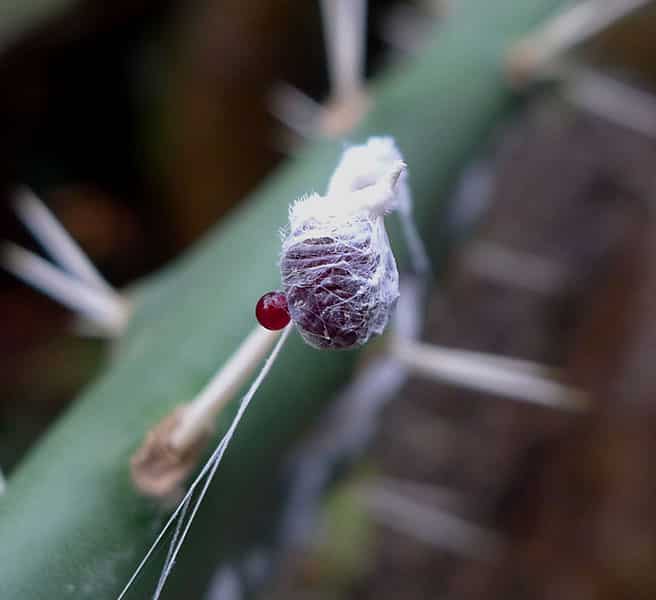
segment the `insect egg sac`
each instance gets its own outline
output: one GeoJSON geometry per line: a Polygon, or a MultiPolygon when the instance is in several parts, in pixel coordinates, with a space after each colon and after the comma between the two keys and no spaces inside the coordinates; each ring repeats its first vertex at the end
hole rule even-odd
{"type": "MultiPolygon", "coordinates": [[[[289,231],[283,241],[280,265],[283,288],[291,317],[302,337],[311,346],[322,349],[346,349],[363,345],[373,336],[383,333],[398,296],[398,271],[385,228],[383,218],[387,206],[393,205],[398,180],[406,166],[394,155],[392,160],[384,159],[379,166],[380,174],[363,185],[357,163],[347,161],[348,149],[337,169],[353,175],[351,187],[341,185],[339,191],[322,196],[316,194],[300,199],[291,207],[289,231]]],[[[367,154],[369,145],[389,138],[373,138],[366,145],[358,146],[352,156],[364,155],[371,163],[371,153],[367,154]]]]}

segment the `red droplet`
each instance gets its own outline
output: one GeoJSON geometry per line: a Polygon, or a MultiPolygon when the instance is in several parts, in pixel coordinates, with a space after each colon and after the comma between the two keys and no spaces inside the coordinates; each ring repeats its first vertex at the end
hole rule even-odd
{"type": "Polygon", "coordinates": [[[272,330],[279,330],[285,328],[290,321],[290,315],[288,309],[286,295],[279,291],[273,291],[267,293],[260,298],[256,305],[255,311],[258,322],[267,329],[272,330]]]}

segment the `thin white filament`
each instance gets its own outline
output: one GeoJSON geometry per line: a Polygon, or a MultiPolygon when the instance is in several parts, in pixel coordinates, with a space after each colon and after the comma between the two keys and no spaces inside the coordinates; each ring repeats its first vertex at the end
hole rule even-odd
{"type": "MultiPolygon", "coordinates": [[[[172,558],[173,550],[178,539],[190,504],[191,498],[188,498],[184,503],[172,539],[164,564],[165,567],[171,562],[172,558]]],[[[165,584],[164,571],[160,575],[160,577],[155,592],[155,597],[159,596],[165,584]]]]}
{"type": "Polygon", "coordinates": [[[401,232],[407,248],[411,267],[415,274],[424,278],[430,273],[430,262],[424,245],[412,214],[412,205],[409,191],[404,181],[405,192],[407,199],[400,204],[398,215],[401,226],[401,232]]]}
{"type": "Polygon", "coordinates": [[[186,524],[178,540],[173,539],[171,545],[170,560],[164,565],[160,579],[161,584],[153,596],[153,600],[157,600],[172,569],[178,554],[181,549],[191,525],[211,483],[226,450],[236,430],[252,399],[270,371],[292,328],[291,323],[286,328],[261,370],[244,397],[230,427],[226,433],[220,445],[221,449],[215,459],[186,524]]]}
{"type": "MultiPolygon", "coordinates": [[[[221,444],[221,451],[214,460],[212,464],[204,484],[195,503],[189,518],[183,528],[179,537],[176,535],[171,541],[167,558],[162,568],[157,587],[153,595],[152,600],[158,600],[166,582],[172,570],[180,550],[197,512],[202,502],[221,461],[229,440],[228,435],[235,431],[231,428],[225,436],[226,442],[221,444]]],[[[178,528],[182,528],[183,518],[181,515],[178,528]]],[[[232,423],[236,423],[241,414],[239,412],[232,423]]],[[[176,534],[178,533],[178,529],[176,529],[176,534]]]]}
{"type": "Polygon", "coordinates": [[[233,420],[230,427],[191,485],[171,516],[162,529],[140,563],[119,595],[116,600],[123,599],[145,566],[147,562],[171,526],[179,519],[173,539],[153,598],[159,597],[192,522],[203,498],[240,421],[248,407],[253,397],[269,373],[287,338],[293,327],[288,325],[254,381],[241,401],[238,411],[233,420]],[[210,473],[180,537],[178,537],[190,500],[196,489],[209,472],[210,473]]]}
{"type": "Polygon", "coordinates": [[[190,498],[211,467],[225,440],[225,435],[219,444],[189,488],[187,492],[160,532],[140,563],[117,598],[117,600],[122,600],[127,592],[141,572],[152,554],[155,550],[171,526],[176,520],[179,514],[185,510],[185,505],[189,503],[190,498]]]}

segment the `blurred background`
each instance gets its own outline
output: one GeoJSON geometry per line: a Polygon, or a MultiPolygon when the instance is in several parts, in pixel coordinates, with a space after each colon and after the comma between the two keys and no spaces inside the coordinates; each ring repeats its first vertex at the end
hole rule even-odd
{"type": "MultiPolygon", "coordinates": [[[[561,369],[567,380],[590,393],[594,414],[582,417],[412,378],[385,410],[370,450],[338,483],[322,505],[321,521],[310,546],[281,558],[276,577],[260,591],[262,598],[656,598],[656,380],[651,362],[656,344],[656,226],[651,205],[656,197],[656,10],[654,2],[597,0],[571,39],[537,67],[509,53],[508,80],[518,90],[518,107],[455,178],[446,222],[453,237],[462,239],[450,253],[439,287],[431,293],[424,336],[431,343],[526,359],[561,369]],[[585,26],[610,8],[610,17],[588,31],[585,26]]],[[[1,1],[0,10],[0,238],[38,249],[12,211],[10,200],[17,183],[30,184],[114,286],[124,287],[173,259],[234,207],[289,155],[299,151],[301,139],[275,117],[276,95],[284,82],[323,102],[329,87],[319,3],[278,0],[117,0],[110,4],[96,0],[1,1]]],[[[71,334],[73,317],[66,310],[2,272],[0,278],[3,325],[0,331],[0,464],[6,475],[97,370],[109,351],[104,342],[71,334]]],[[[435,36],[458,0],[370,0],[367,18],[367,75],[374,75],[403,58],[410,58],[435,36]]],[[[218,571],[207,598],[238,598],[230,573],[218,571]]]]}

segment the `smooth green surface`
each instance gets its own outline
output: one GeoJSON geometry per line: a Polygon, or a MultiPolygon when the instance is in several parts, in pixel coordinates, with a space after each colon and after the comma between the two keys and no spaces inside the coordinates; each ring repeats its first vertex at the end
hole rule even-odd
{"type": "Polygon", "coordinates": [[[13,43],[28,31],[41,26],[50,20],[59,17],[76,5],[76,0],[0,0],[0,50],[13,43]]]}
{"type": "MultiPolygon", "coordinates": [[[[18,468],[0,505],[0,598],[32,600],[70,598],[114,599],[159,529],[163,515],[151,503],[135,495],[129,480],[128,461],[146,431],[175,405],[192,398],[253,326],[253,305],[262,293],[278,286],[279,228],[285,223],[288,203],[302,193],[324,189],[339,154],[340,144],[324,144],[307,148],[189,253],[133,290],[139,307],[129,331],[104,374],[78,400],[18,468]]],[[[512,98],[502,79],[500,58],[503,47],[559,4],[559,0],[481,0],[455,3],[459,8],[421,60],[392,73],[377,85],[375,109],[351,140],[359,141],[374,133],[395,136],[408,162],[421,230],[432,248],[437,247],[439,202],[464,160],[483,141],[512,98]]],[[[197,599],[217,561],[253,544],[275,520],[278,474],[285,451],[309,425],[334,392],[348,380],[358,353],[319,352],[306,346],[294,334],[242,424],[176,566],[168,597],[177,597],[176,588],[197,599]]],[[[145,598],[155,585],[150,571],[130,598],[145,598]]],[[[161,565],[162,554],[157,555],[155,569],[161,565]]],[[[221,415],[224,427],[230,414],[221,415]]]]}

